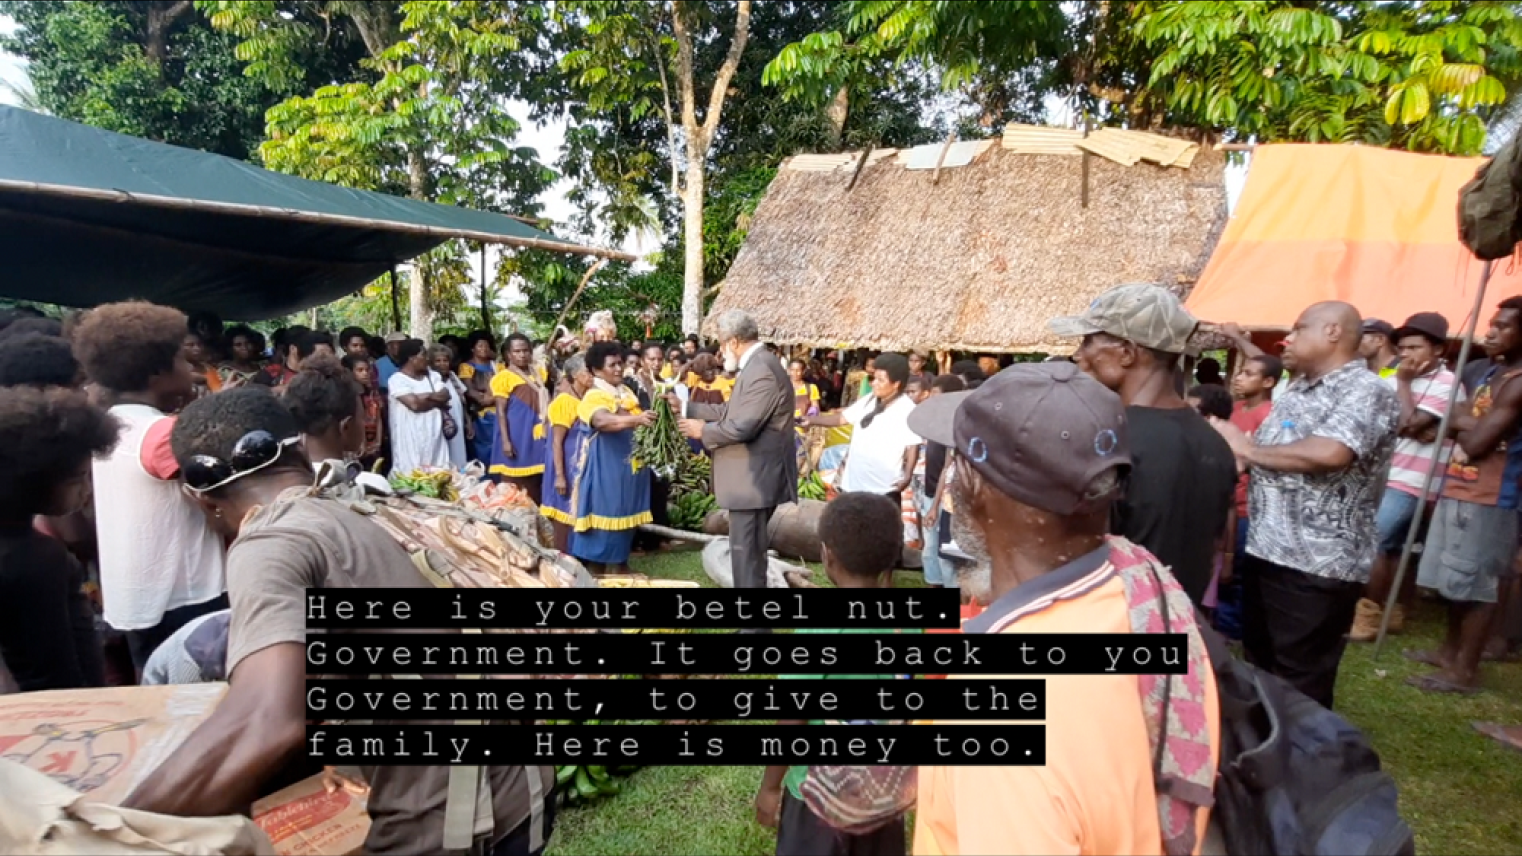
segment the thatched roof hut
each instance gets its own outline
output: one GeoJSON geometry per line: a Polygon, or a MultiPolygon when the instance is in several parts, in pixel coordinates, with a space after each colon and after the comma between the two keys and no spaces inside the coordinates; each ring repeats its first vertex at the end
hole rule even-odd
{"type": "Polygon", "coordinates": [[[855,178],[860,154],[796,156],[783,164],[755,213],[745,242],[709,314],[741,307],[756,316],[764,339],[782,344],[902,350],[914,348],[997,352],[1068,353],[1075,343],[1054,339],[1045,329],[1049,318],[1081,311],[1099,293],[1116,284],[1141,281],[1165,284],[1186,294],[1204,266],[1227,217],[1223,154],[1212,150],[1191,152],[1187,167],[1138,162],[1128,166],[1098,155],[1089,157],[1086,207],[1082,155],[1022,153],[1007,143],[982,143],[966,165],[938,170],[909,167],[903,153],[874,152],[855,178]]]}

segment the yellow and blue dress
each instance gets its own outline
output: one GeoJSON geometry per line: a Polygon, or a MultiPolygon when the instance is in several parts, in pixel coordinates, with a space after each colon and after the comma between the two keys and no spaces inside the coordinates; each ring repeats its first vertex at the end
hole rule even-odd
{"type": "MultiPolygon", "coordinates": [[[[496,426],[499,432],[506,431],[513,448],[513,456],[504,455],[501,442],[494,443],[491,460],[490,473],[518,481],[525,481],[541,477],[545,469],[545,459],[548,447],[547,414],[541,412],[544,391],[542,385],[533,384],[512,368],[503,368],[492,377],[491,388],[493,395],[506,401],[506,424],[496,426]]],[[[542,497],[534,496],[534,501],[539,502],[542,497]]]]}
{"type": "Polygon", "coordinates": [[[579,403],[576,431],[582,437],[571,500],[574,522],[570,554],[585,562],[616,565],[627,563],[637,526],[653,521],[650,509],[650,479],[643,469],[630,460],[633,447],[634,429],[601,433],[592,428],[593,418],[598,411],[640,413],[637,397],[624,386],[612,391],[600,386],[588,392],[579,403]]]}
{"type": "Polygon", "coordinates": [[[555,525],[556,550],[570,554],[571,535],[576,521],[572,504],[578,461],[587,434],[579,429],[580,421],[579,417],[580,399],[568,393],[560,393],[548,408],[552,444],[555,427],[566,430],[562,448],[566,471],[567,493],[563,497],[554,489],[557,473],[553,448],[547,450],[545,458],[545,480],[540,512],[555,525]]]}

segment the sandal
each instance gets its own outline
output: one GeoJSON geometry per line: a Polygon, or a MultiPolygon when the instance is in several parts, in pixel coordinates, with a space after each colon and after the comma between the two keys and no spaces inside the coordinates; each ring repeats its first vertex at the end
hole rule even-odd
{"type": "Polygon", "coordinates": [[[1506,727],[1497,723],[1473,721],[1471,726],[1478,732],[1492,739],[1513,750],[1522,752],[1522,737],[1511,735],[1506,727]]]}
{"type": "Polygon", "coordinates": [[[1481,688],[1454,683],[1435,675],[1409,676],[1405,682],[1425,692],[1440,694],[1467,695],[1473,695],[1481,692],[1481,688]]]}
{"type": "Polygon", "coordinates": [[[1436,668],[1441,669],[1445,667],[1436,652],[1424,650],[1409,649],[1402,651],[1402,656],[1411,661],[1436,668]]]}

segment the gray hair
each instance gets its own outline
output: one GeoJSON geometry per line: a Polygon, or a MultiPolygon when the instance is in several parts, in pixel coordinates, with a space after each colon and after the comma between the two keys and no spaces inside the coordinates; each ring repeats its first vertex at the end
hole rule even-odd
{"type": "Polygon", "coordinates": [[[739,309],[732,309],[721,314],[716,321],[716,330],[719,341],[724,342],[733,339],[742,342],[754,342],[759,340],[758,326],[754,318],[744,311],[739,309]]]}
{"type": "Polygon", "coordinates": [[[570,378],[586,369],[586,360],[584,355],[579,353],[573,355],[566,359],[562,367],[562,371],[565,377],[570,378]]]}
{"type": "Polygon", "coordinates": [[[440,343],[436,343],[426,347],[426,353],[427,359],[431,362],[441,353],[448,354],[452,364],[454,357],[453,350],[448,346],[440,343]]]}

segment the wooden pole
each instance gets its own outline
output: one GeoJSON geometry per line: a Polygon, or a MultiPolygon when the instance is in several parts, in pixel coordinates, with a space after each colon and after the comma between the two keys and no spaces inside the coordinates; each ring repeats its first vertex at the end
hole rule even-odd
{"type": "Polygon", "coordinates": [[[873,150],[873,146],[869,144],[863,151],[856,165],[850,180],[846,189],[849,192],[854,186],[863,170],[869,156],[873,150]]]}
{"type": "Polygon", "coordinates": [[[481,279],[480,286],[480,307],[482,322],[482,329],[488,333],[492,333],[492,324],[489,300],[489,293],[486,256],[486,245],[484,241],[480,246],[481,279]]]}
{"type": "Polygon", "coordinates": [[[402,327],[402,321],[398,299],[398,292],[396,272],[397,267],[394,262],[389,272],[390,282],[390,295],[393,323],[393,330],[400,331],[402,327]]]}
{"type": "Polygon", "coordinates": [[[951,146],[957,141],[957,130],[953,128],[946,141],[938,157],[937,162],[932,177],[932,185],[937,185],[942,166],[951,146]]]}
{"type": "MultiPolygon", "coordinates": [[[[1081,207],[1087,209],[1089,201],[1090,169],[1091,153],[1084,149],[1081,156],[1081,207]]],[[[1084,129],[1083,136],[1086,140],[1090,134],[1091,126],[1089,114],[1085,110],[1084,117],[1084,129]]]]}

